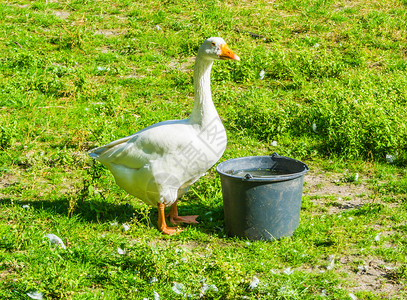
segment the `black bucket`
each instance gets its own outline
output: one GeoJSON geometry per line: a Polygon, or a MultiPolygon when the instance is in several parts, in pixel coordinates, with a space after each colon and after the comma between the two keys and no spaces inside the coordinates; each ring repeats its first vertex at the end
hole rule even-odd
{"type": "Polygon", "coordinates": [[[220,175],[222,188],[226,231],[229,236],[245,237],[252,240],[273,240],[291,236],[299,225],[301,202],[304,176],[310,168],[300,161],[273,153],[271,156],[259,156],[235,158],[221,163],[217,166],[217,171],[220,175]]]}

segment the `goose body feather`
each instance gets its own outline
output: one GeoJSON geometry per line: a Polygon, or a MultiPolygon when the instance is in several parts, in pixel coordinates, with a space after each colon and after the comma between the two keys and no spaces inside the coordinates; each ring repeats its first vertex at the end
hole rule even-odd
{"type": "Polygon", "coordinates": [[[162,202],[167,206],[172,204],[187,191],[188,186],[192,184],[219,160],[226,147],[226,133],[220,119],[216,120],[211,124],[211,128],[203,128],[198,124],[193,124],[187,119],[161,122],[148,127],[130,136],[112,142],[104,146],[95,149],[90,152],[90,156],[99,161],[109,169],[113,175],[117,184],[127,192],[149,204],[154,206],[162,202]]]}
{"type": "MultiPolygon", "coordinates": [[[[210,85],[210,73],[214,59],[230,59],[239,60],[239,57],[232,52],[222,38],[210,38],[203,43],[198,52],[194,69],[194,105],[190,118],[185,120],[175,120],[165,121],[152,125],[129,136],[119,139],[108,144],[91,150],[89,155],[99,161],[109,169],[113,175],[117,184],[130,194],[153,206],[158,205],[161,211],[159,215],[159,228],[165,233],[173,234],[173,230],[166,227],[163,217],[163,207],[176,204],[177,199],[187,192],[188,187],[192,184],[219,160],[226,147],[226,133],[212,100],[210,85]]],[[[173,219],[178,218],[176,210],[171,210],[170,215],[176,215],[173,219]]]]}

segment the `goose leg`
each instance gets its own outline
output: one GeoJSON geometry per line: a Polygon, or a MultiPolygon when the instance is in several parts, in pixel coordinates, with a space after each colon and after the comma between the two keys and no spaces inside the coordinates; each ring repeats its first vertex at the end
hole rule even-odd
{"type": "Polygon", "coordinates": [[[164,208],[165,210],[165,204],[163,203],[159,203],[158,206],[158,230],[164,234],[172,235],[180,233],[183,230],[172,227],[168,227],[165,220],[165,213],[164,208]]]}
{"type": "Polygon", "coordinates": [[[169,216],[170,222],[173,224],[179,225],[181,223],[192,224],[190,223],[197,224],[199,223],[195,220],[198,216],[199,215],[183,216],[179,216],[178,213],[177,205],[177,201],[173,204],[172,204],[170,209],[169,216]]]}

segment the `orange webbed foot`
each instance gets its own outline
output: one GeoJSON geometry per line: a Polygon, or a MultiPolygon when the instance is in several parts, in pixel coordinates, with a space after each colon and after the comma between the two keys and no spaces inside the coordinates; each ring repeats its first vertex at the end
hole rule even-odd
{"type": "Polygon", "coordinates": [[[161,203],[159,203],[158,206],[158,230],[164,234],[169,235],[174,235],[178,234],[184,230],[180,228],[171,227],[168,227],[165,220],[165,215],[164,211],[165,209],[165,204],[161,203]]]}
{"type": "Polygon", "coordinates": [[[180,225],[181,223],[190,224],[197,224],[200,223],[196,221],[196,219],[198,216],[199,215],[181,216],[175,216],[169,215],[169,218],[171,223],[176,225],[180,225]]]}
{"type": "Polygon", "coordinates": [[[199,223],[195,220],[198,216],[199,215],[184,216],[180,216],[178,215],[177,202],[175,202],[175,203],[171,205],[170,211],[168,215],[169,218],[171,223],[177,225],[182,224],[180,223],[191,224],[197,224],[199,223]]]}
{"type": "Polygon", "coordinates": [[[176,235],[183,231],[183,229],[182,228],[174,227],[169,227],[167,226],[163,228],[159,228],[160,232],[164,233],[162,234],[171,235],[176,235]]]}

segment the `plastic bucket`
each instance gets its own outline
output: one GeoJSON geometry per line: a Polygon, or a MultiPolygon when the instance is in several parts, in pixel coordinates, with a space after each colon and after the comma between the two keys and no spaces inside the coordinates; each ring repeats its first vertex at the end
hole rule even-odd
{"type": "Polygon", "coordinates": [[[273,153],[271,156],[259,156],[235,158],[221,163],[216,168],[221,178],[226,233],[231,236],[245,237],[252,240],[273,240],[292,235],[299,224],[302,193],[304,176],[309,170],[308,166],[300,161],[273,153]],[[256,170],[267,170],[266,176],[258,175],[256,170]]]}

